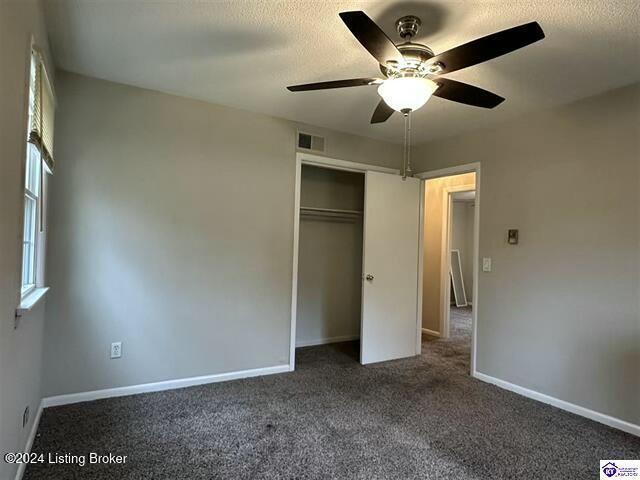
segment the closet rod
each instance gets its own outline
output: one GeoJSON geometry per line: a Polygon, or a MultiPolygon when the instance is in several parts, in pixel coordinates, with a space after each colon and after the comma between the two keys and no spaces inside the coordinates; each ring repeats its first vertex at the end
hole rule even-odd
{"type": "Polygon", "coordinates": [[[300,207],[300,214],[303,215],[329,216],[336,217],[346,217],[350,218],[355,217],[359,217],[363,215],[362,211],[355,210],[333,209],[326,208],[306,207],[300,207]]]}

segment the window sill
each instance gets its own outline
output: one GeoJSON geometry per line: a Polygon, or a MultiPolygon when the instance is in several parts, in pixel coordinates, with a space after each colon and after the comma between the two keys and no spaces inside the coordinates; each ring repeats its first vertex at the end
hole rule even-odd
{"type": "Polygon", "coordinates": [[[19,317],[26,313],[30,312],[44,297],[47,292],[49,291],[49,287],[40,287],[36,288],[28,294],[22,298],[20,304],[16,310],[16,317],[19,317]]]}

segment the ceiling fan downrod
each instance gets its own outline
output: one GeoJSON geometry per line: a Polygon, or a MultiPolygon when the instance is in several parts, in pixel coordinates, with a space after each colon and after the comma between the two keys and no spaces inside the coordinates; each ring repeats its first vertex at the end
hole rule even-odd
{"type": "Polygon", "coordinates": [[[406,41],[410,41],[410,39],[416,36],[421,26],[421,20],[416,16],[412,15],[404,16],[397,20],[396,24],[396,28],[398,33],[400,37],[406,41]]]}

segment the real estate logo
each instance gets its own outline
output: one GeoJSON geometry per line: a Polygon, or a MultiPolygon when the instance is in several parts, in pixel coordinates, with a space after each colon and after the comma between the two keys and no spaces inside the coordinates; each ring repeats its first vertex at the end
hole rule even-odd
{"type": "Polygon", "coordinates": [[[640,479],[640,460],[600,460],[600,479],[617,478],[636,479],[640,479]]]}
{"type": "Polygon", "coordinates": [[[602,466],[601,465],[601,469],[604,474],[608,477],[613,477],[617,472],[617,468],[614,462],[609,462],[602,466]]]}

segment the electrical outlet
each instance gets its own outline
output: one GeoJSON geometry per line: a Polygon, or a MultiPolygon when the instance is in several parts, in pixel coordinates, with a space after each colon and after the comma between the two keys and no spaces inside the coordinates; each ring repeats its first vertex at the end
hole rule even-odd
{"type": "Polygon", "coordinates": [[[22,422],[22,427],[25,428],[29,421],[30,413],[30,411],[29,406],[26,406],[23,413],[22,422]]]}
{"type": "Polygon", "coordinates": [[[122,342],[115,342],[111,344],[111,353],[110,355],[111,359],[120,358],[122,355],[122,342]]]}

